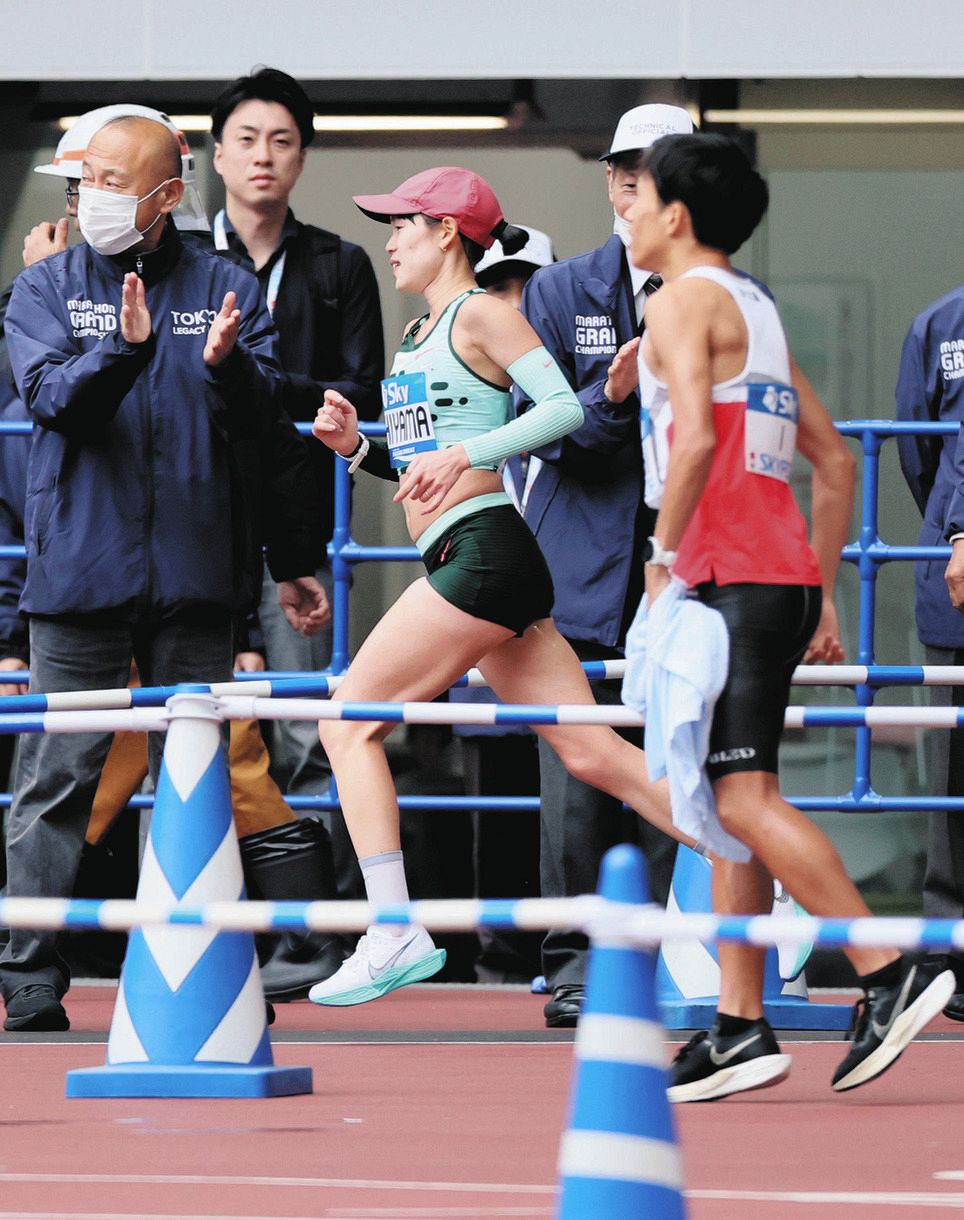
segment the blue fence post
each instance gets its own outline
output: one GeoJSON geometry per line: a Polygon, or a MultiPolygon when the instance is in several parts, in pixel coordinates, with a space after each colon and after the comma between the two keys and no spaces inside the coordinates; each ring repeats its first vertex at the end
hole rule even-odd
{"type": "Polygon", "coordinates": [[[334,522],[332,539],[328,549],[333,581],[332,632],[332,651],[329,669],[332,674],[343,674],[349,665],[349,640],[351,563],[345,558],[345,552],[352,542],[350,531],[351,501],[351,479],[345,461],[336,460],[335,464],[334,487],[334,522]]]}
{"type": "MultiPolygon", "coordinates": [[[[878,525],[879,464],[881,439],[874,430],[865,429],[860,437],[864,455],[861,509],[861,522],[858,542],[860,553],[858,566],[859,578],[858,664],[871,665],[875,660],[874,651],[878,562],[874,551],[879,544],[878,525]]],[[[872,738],[870,728],[862,727],[855,731],[854,779],[852,793],[858,801],[872,796],[871,769],[872,738]]],[[[875,696],[875,688],[868,684],[859,684],[855,691],[856,704],[861,707],[871,707],[875,696]]]]}

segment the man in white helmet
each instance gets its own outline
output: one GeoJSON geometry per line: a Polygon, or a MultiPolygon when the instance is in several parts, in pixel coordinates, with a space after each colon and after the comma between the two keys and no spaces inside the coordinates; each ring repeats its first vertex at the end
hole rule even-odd
{"type": "MultiPolygon", "coordinates": [[[[184,135],[167,115],[159,110],[133,103],[120,103],[97,108],[83,114],[66,130],[58,143],[51,162],[34,167],[34,172],[64,178],[67,201],[67,216],[75,218],[81,168],[89,139],[108,122],[121,117],[144,117],[163,124],[177,139],[181,155],[181,179],[184,185],[184,194],[173,215],[174,224],[182,232],[210,233],[210,226],[196,184],[195,160],[184,135]]],[[[66,249],[69,239],[69,220],[65,216],[55,223],[39,222],[27,235],[24,245],[24,262],[27,267],[42,258],[66,249]]]]}
{"type": "MultiPolygon", "coordinates": [[[[629,227],[626,216],[635,199],[643,151],[662,135],[694,130],[689,113],[676,105],[640,105],[622,114],[605,155],[607,190],[613,213],[613,234],[601,248],[537,270],[524,290],[522,310],[576,391],[584,410],[584,423],[576,431],[533,454],[527,473],[523,512],[549,564],[555,590],[553,619],[583,661],[621,657],[626,630],[642,595],[644,553],[654,516],[643,502],[638,397],[633,386],[615,393],[607,379],[620,347],[642,332],[646,298],[659,284],[628,261],[629,227]]],[[[541,881],[543,897],[573,895],[594,890],[602,854],[615,843],[636,836],[645,824],[626,814],[619,802],[571,778],[554,752],[540,741],[541,799],[541,881]]],[[[587,943],[582,933],[554,929],[543,944],[543,966],[551,996],[544,1010],[549,1027],[575,1026],[583,1001],[587,943]]],[[[673,844],[647,827],[642,831],[658,898],[669,884],[673,844]]],[[[619,703],[619,684],[597,683],[593,688],[600,703],[619,703]]]]}

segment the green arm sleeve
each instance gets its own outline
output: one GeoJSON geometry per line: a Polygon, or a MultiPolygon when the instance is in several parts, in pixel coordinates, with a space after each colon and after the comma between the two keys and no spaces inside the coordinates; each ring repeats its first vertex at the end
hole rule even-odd
{"type": "Polygon", "coordinates": [[[517,453],[530,452],[567,434],[582,424],[584,415],[582,406],[553,358],[544,346],[538,346],[509,365],[506,372],[534,405],[521,416],[487,433],[462,442],[472,467],[493,465],[517,453]]]}

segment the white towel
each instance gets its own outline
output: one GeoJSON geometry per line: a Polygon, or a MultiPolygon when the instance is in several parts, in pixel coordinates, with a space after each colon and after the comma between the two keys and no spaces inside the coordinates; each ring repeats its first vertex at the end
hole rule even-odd
{"type": "Polygon", "coordinates": [[[650,609],[644,596],[626,638],[626,671],[622,687],[622,701],[644,715],[647,764],[652,779],[668,776],[673,824],[703,844],[709,852],[737,862],[747,862],[752,855],[745,845],[725,831],[719,821],[713,791],[705,770],[714,705],[727,679],[729,659],[729,635],[720,613],[687,596],[686,585],[674,578],[650,609]]]}

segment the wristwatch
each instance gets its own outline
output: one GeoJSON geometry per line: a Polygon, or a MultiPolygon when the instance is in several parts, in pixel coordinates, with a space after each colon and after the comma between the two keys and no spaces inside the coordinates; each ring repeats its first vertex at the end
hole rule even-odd
{"type": "Polygon", "coordinates": [[[345,455],[339,454],[338,456],[349,463],[348,470],[348,474],[353,474],[361,464],[370,449],[370,441],[366,435],[359,433],[359,439],[357,447],[349,454],[345,455]]]}
{"type": "Polygon", "coordinates": [[[646,560],[646,564],[650,566],[659,566],[670,568],[677,558],[677,551],[665,549],[655,536],[651,536],[648,540],[651,548],[651,556],[646,560]]]}

